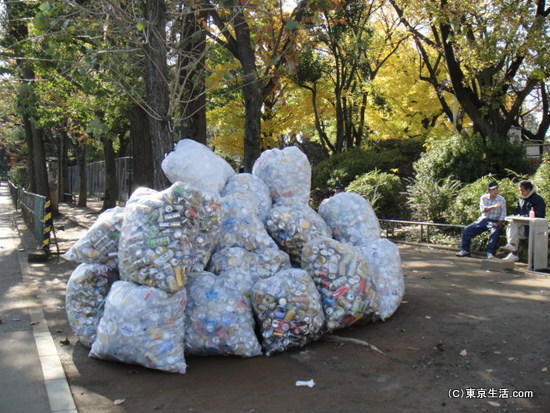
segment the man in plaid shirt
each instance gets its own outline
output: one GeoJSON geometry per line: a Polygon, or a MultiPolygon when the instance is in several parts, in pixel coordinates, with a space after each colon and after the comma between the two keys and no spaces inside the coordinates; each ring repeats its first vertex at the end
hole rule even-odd
{"type": "Polygon", "coordinates": [[[492,259],[496,251],[499,238],[506,214],[506,201],[504,197],[498,194],[498,183],[492,180],[487,187],[487,193],[481,196],[480,201],[480,206],[481,216],[473,223],[464,228],[461,241],[461,251],[456,254],[459,257],[470,256],[470,245],[472,238],[481,234],[486,231],[490,231],[489,239],[487,247],[487,258],[492,259]]]}

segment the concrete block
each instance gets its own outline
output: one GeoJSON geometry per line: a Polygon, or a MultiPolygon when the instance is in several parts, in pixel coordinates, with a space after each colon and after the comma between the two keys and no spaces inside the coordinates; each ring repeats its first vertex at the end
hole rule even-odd
{"type": "Polygon", "coordinates": [[[499,259],[482,259],[481,262],[481,267],[485,269],[496,271],[515,271],[515,263],[511,261],[507,261],[499,259]]]}

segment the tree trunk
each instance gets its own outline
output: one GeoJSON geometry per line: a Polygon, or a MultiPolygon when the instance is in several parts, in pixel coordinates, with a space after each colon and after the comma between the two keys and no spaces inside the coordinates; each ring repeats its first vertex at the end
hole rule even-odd
{"type": "Polygon", "coordinates": [[[103,145],[105,164],[105,190],[102,211],[117,206],[118,195],[117,167],[116,169],[115,155],[112,140],[105,137],[101,139],[103,145]]]}
{"type": "Polygon", "coordinates": [[[180,76],[180,84],[187,92],[184,97],[181,107],[183,122],[181,126],[181,139],[192,139],[205,145],[207,139],[206,128],[206,88],[204,79],[206,34],[198,24],[197,19],[206,19],[207,15],[206,11],[202,10],[198,12],[191,12],[186,14],[183,20],[180,34],[183,42],[184,42],[183,49],[179,56],[181,69],[180,76]],[[200,36],[195,37],[198,32],[200,36]]]}
{"type": "Polygon", "coordinates": [[[173,142],[169,129],[169,121],[168,116],[169,106],[168,75],[166,45],[166,7],[163,0],[146,0],[144,4],[144,14],[148,23],[147,38],[143,47],[145,54],[145,79],[148,109],[152,113],[149,117],[148,122],[151,140],[153,175],[153,188],[159,190],[166,188],[170,184],[162,171],[161,164],[166,154],[173,149],[173,142]]]}
{"type": "Polygon", "coordinates": [[[86,151],[86,143],[77,142],[76,144],[77,158],[79,170],[79,187],[78,206],[83,207],[87,207],[87,174],[86,151]]]}
{"type": "Polygon", "coordinates": [[[254,163],[261,153],[261,108],[263,101],[260,81],[255,63],[255,55],[251,45],[250,29],[241,9],[234,17],[234,25],[237,42],[238,57],[243,69],[244,75],[242,90],[245,103],[245,120],[244,153],[243,165],[245,172],[251,172],[254,163]]]}
{"type": "Polygon", "coordinates": [[[132,192],[136,188],[142,186],[151,188],[154,186],[153,171],[153,164],[151,140],[148,123],[149,118],[143,109],[139,105],[135,105],[128,111],[128,116],[130,120],[130,134],[132,162],[131,170],[128,179],[130,179],[129,186],[132,192]]]}

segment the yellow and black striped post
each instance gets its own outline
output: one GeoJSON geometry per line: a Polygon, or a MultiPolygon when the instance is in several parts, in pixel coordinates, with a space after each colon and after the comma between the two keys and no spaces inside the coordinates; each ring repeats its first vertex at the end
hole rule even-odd
{"type": "Polygon", "coordinates": [[[42,250],[49,254],[50,252],[50,234],[52,229],[53,223],[52,216],[51,203],[50,199],[46,199],[44,209],[44,218],[43,239],[42,250]]]}

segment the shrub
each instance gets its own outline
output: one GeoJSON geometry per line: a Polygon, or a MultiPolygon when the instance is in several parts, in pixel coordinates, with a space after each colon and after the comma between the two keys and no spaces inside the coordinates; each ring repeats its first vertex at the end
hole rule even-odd
{"type": "Polygon", "coordinates": [[[374,141],[362,148],[353,148],[332,156],[328,159],[317,164],[313,164],[313,170],[312,187],[317,188],[332,187],[339,182],[346,186],[358,177],[370,171],[377,169],[383,172],[391,172],[396,169],[401,177],[412,174],[412,165],[419,157],[423,149],[422,145],[424,141],[420,139],[411,139],[409,140],[396,140],[374,141]]]}
{"type": "Polygon", "coordinates": [[[28,173],[28,169],[26,164],[20,164],[8,171],[8,176],[11,182],[15,184],[16,186],[21,187],[28,190],[30,187],[30,178],[28,173]]]}
{"type": "Polygon", "coordinates": [[[361,195],[368,200],[378,216],[387,215],[394,217],[398,214],[392,214],[392,212],[397,206],[396,200],[402,187],[400,179],[397,175],[380,171],[376,169],[358,177],[347,186],[347,191],[354,192],[361,195]]]}
{"type": "Polygon", "coordinates": [[[510,169],[520,173],[526,171],[528,167],[524,159],[524,150],[522,146],[503,141],[496,142],[489,139],[485,140],[477,135],[471,136],[455,135],[449,138],[435,142],[431,148],[421,156],[419,160],[414,164],[417,179],[430,179],[437,181],[453,175],[459,182],[471,183],[484,176],[491,175],[498,178],[505,177],[510,169]]]}
{"type": "Polygon", "coordinates": [[[447,222],[447,212],[460,186],[460,182],[448,177],[444,179],[435,180],[424,176],[421,176],[414,179],[409,180],[407,187],[408,198],[407,203],[411,210],[413,219],[420,221],[435,222],[447,222]]]}

